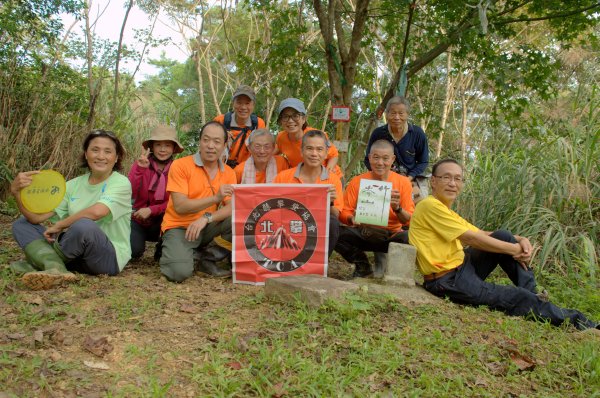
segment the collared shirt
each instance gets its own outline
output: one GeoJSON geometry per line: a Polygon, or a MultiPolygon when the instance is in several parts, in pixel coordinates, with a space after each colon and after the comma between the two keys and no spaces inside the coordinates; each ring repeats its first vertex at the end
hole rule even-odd
{"type": "MultiPolygon", "coordinates": [[[[336,192],[336,198],[333,205],[336,208],[341,212],[343,208],[343,194],[341,181],[336,174],[329,173],[327,169],[323,166],[321,166],[321,171],[320,175],[314,183],[317,184],[325,184],[334,185],[336,192]]],[[[300,171],[303,166],[303,163],[299,163],[297,167],[282,171],[275,178],[273,182],[276,183],[292,183],[300,184],[307,183],[300,178],[300,171]]]]}
{"type": "Polygon", "coordinates": [[[393,167],[393,171],[412,177],[423,175],[429,163],[429,157],[428,140],[423,130],[419,126],[408,124],[408,131],[397,143],[394,139],[389,130],[389,125],[386,124],[373,130],[368,143],[364,163],[369,170],[371,169],[368,157],[371,146],[376,140],[385,139],[394,145],[394,152],[396,159],[393,167]]]}
{"type": "MultiPolygon", "coordinates": [[[[246,145],[245,140],[240,137],[234,144],[230,144],[243,132],[237,129],[229,131],[231,141],[228,144],[232,146],[229,149],[229,159],[235,160],[240,163],[246,160],[250,155],[249,151],[246,145]]],[[[252,127],[251,117],[247,118],[245,126],[240,126],[237,124],[235,112],[232,114],[231,127],[252,127]]],[[[222,114],[215,117],[213,120],[222,124],[224,124],[225,116],[226,115],[222,114]]],[[[257,128],[265,128],[265,123],[262,118],[258,117],[258,121],[257,128]]],[[[246,134],[246,138],[250,135],[249,134],[246,134]]]]}
{"type": "MultiPolygon", "coordinates": [[[[167,186],[167,191],[171,193],[180,193],[191,199],[197,199],[210,197],[217,194],[222,184],[236,184],[236,178],[233,169],[225,165],[219,160],[217,173],[214,178],[210,178],[208,171],[205,168],[199,153],[175,160],[171,166],[167,186]]],[[[180,214],[175,211],[173,201],[173,197],[171,194],[161,227],[163,232],[169,229],[180,227],[186,228],[203,214],[207,212],[213,212],[217,210],[218,205],[212,205],[198,212],[189,214],[180,214]]],[[[227,202],[229,198],[225,198],[223,203],[227,202]]]]}
{"type": "Polygon", "coordinates": [[[426,275],[454,269],[462,264],[464,260],[463,246],[458,238],[467,231],[478,231],[479,229],[465,220],[433,196],[430,195],[418,203],[413,214],[409,231],[409,243],[417,248],[417,264],[422,274],[426,275]]]}
{"type": "MultiPolygon", "coordinates": [[[[377,180],[372,172],[366,172],[353,178],[349,183],[346,188],[344,196],[344,207],[340,217],[341,222],[348,224],[348,218],[355,215],[356,207],[358,199],[358,195],[360,190],[360,181],[364,179],[377,180]]],[[[400,191],[400,207],[412,215],[415,206],[412,197],[412,187],[411,183],[407,177],[398,174],[394,172],[390,172],[386,181],[392,183],[392,189],[400,191]]],[[[399,220],[394,209],[393,211],[390,205],[387,229],[394,232],[400,231],[403,225],[399,220]]]]}

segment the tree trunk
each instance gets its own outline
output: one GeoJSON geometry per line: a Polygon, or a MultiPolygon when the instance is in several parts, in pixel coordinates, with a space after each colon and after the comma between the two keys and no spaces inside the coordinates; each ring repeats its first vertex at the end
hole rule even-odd
{"type": "Polygon", "coordinates": [[[91,31],[89,12],[92,4],[92,0],[89,0],[84,10],[85,28],[85,32],[87,44],[86,49],[87,74],[88,82],[88,88],[90,96],[88,110],[88,114],[86,130],[90,130],[94,124],[95,118],[95,111],[96,101],[99,93],[100,83],[94,81],[93,74],[93,37],[91,31]]]}
{"type": "Polygon", "coordinates": [[[114,82],[113,95],[113,101],[110,114],[109,125],[111,127],[114,125],[119,104],[119,97],[118,92],[120,75],[119,77],[119,69],[120,61],[122,53],[123,39],[125,29],[129,14],[133,6],[133,0],[130,0],[127,6],[124,18],[122,24],[119,39],[117,50],[116,60],[115,65],[114,82]]]}
{"type": "MultiPolygon", "coordinates": [[[[361,42],[365,32],[365,27],[368,16],[368,7],[371,0],[356,0],[350,41],[348,44],[344,28],[346,21],[342,21],[343,11],[340,0],[329,0],[326,10],[321,0],[313,0],[313,6],[319,22],[320,31],[324,41],[332,105],[339,105],[352,106],[352,96],[355,80],[357,63],[361,48],[361,42]],[[334,39],[334,29],[336,34],[334,39]]],[[[342,123],[340,133],[336,138],[347,141],[349,134],[349,123],[342,123]]],[[[346,163],[345,152],[340,152],[338,162],[343,170],[346,163]]]]}
{"type": "Polygon", "coordinates": [[[449,113],[451,108],[454,101],[454,92],[452,78],[451,74],[452,62],[452,53],[448,51],[447,56],[447,62],[446,66],[447,70],[445,96],[440,125],[440,133],[435,153],[435,160],[439,159],[443,145],[443,141],[444,137],[449,113]]]}

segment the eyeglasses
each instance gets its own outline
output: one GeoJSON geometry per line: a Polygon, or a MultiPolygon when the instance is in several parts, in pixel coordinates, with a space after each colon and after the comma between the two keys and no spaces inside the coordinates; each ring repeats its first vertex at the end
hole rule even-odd
{"type": "Polygon", "coordinates": [[[442,180],[444,184],[448,184],[452,181],[453,181],[458,184],[461,184],[465,182],[465,179],[461,176],[453,176],[449,175],[437,176],[432,176],[438,178],[442,180]]]}
{"type": "Polygon", "coordinates": [[[293,114],[285,114],[280,116],[280,120],[283,122],[286,122],[292,120],[297,121],[295,122],[299,121],[304,114],[300,113],[297,113],[293,114]]]}
{"type": "Polygon", "coordinates": [[[114,132],[107,130],[99,129],[95,129],[97,130],[92,130],[90,133],[90,135],[102,136],[106,136],[114,138],[117,138],[114,132]]]}
{"type": "Polygon", "coordinates": [[[273,144],[266,144],[262,145],[258,144],[251,144],[251,148],[256,151],[264,150],[265,151],[269,151],[273,148],[273,144]]]}

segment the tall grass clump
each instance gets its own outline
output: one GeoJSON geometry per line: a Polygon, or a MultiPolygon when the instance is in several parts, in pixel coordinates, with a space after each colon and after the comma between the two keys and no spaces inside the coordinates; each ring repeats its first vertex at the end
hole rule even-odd
{"type": "Polygon", "coordinates": [[[564,274],[573,272],[594,279],[598,270],[600,239],[600,117],[591,110],[587,118],[576,125],[566,122],[547,127],[536,128],[537,133],[524,129],[519,138],[508,142],[501,153],[481,149],[467,167],[467,182],[464,194],[459,204],[460,211],[477,225],[488,230],[507,228],[518,234],[530,237],[536,243],[535,264],[543,269],[564,274]]]}

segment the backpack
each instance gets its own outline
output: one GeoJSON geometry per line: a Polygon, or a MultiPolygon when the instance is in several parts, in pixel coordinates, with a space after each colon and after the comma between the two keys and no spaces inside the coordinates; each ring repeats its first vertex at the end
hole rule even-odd
{"type": "Polygon", "coordinates": [[[232,127],[231,123],[233,115],[233,112],[227,112],[224,116],[224,123],[223,123],[228,133],[232,130],[240,131],[243,132],[235,138],[231,144],[230,148],[233,148],[236,142],[241,138],[241,142],[236,153],[234,157],[236,159],[228,159],[227,162],[228,165],[233,168],[238,165],[237,158],[249,132],[254,131],[258,126],[258,117],[256,114],[252,113],[250,117],[251,121],[251,126],[237,127],[239,126],[232,127]]]}

